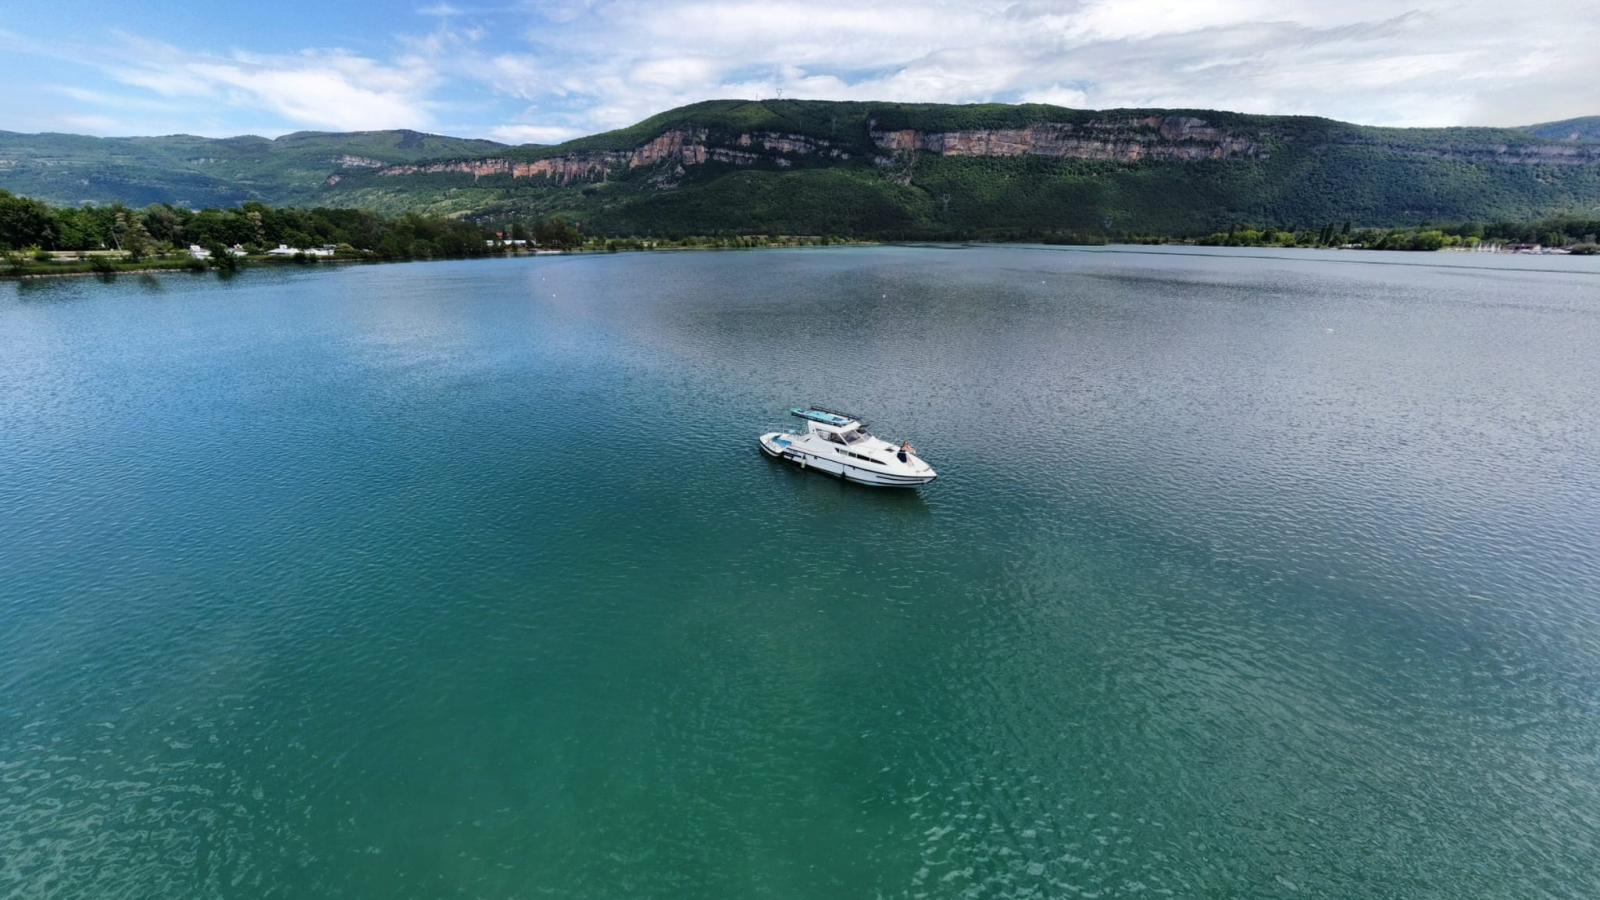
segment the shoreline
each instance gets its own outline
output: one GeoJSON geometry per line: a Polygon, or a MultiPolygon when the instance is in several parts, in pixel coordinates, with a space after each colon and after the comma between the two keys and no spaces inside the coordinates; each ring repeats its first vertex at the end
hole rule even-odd
{"type": "Polygon", "coordinates": [[[202,274],[228,271],[234,273],[252,268],[293,266],[307,269],[329,265],[372,265],[453,260],[477,260],[582,255],[610,255],[620,253],[689,251],[746,251],[753,250],[875,246],[894,242],[874,241],[835,241],[828,244],[802,243],[770,243],[744,247],[708,245],[627,247],[583,247],[568,249],[505,250],[470,256],[436,256],[386,259],[370,258],[326,258],[301,260],[265,258],[241,258],[232,270],[209,264],[198,267],[190,266],[188,260],[169,260],[168,264],[116,269],[108,272],[85,267],[73,267],[68,271],[16,272],[0,272],[0,281],[21,281],[90,276],[113,278],[122,275],[155,274],[202,274]]]}
{"type": "Polygon", "coordinates": [[[1110,242],[1103,244],[1058,244],[1035,241],[899,241],[838,241],[827,244],[775,243],[744,247],[705,245],[685,245],[618,248],[586,247],[563,250],[520,250],[490,253],[479,256],[446,256],[390,259],[330,258],[308,261],[272,258],[243,260],[233,269],[212,265],[196,267],[183,263],[126,268],[105,272],[84,268],[67,271],[24,272],[0,272],[0,281],[25,282],[64,278],[97,277],[112,279],[125,275],[183,274],[200,275],[215,273],[236,274],[247,269],[291,266],[306,269],[328,266],[354,266],[425,262],[481,260],[651,252],[757,251],[766,250],[945,244],[952,246],[1037,247],[1066,250],[1127,252],[1131,250],[1151,250],[1155,248],[1232,250],[1265,252],[1318,250],[1339,251],[1363,250],[1388,256],[1422,258],[1440,254],[1483,256],[1494,258],[1530,258],[1543,260],[1552,257],[1583,258],[1589,254],[1561,253],[1531,253],[1524,251],[1477,251],[1460,248],[1443,248],[1431,251],[1401,251],[1343,247],[1250,246],[1219,247],[1189,242],[1110,242]]]}

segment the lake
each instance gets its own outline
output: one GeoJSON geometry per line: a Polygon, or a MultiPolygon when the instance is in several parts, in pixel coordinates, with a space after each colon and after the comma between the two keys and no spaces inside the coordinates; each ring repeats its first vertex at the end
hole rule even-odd
{"type": "Polygon", "coordinates": [[[887,246],[311,267],[0,284],[0,896],[20,898],[1576,897],[1600,896],[1600,260],[1464,254],[887,246]],[[921,492],[875,491],[764,458],[755,443],[803,402],[857,411],[882,438],[911,440],[941,476],[921,492]]]}

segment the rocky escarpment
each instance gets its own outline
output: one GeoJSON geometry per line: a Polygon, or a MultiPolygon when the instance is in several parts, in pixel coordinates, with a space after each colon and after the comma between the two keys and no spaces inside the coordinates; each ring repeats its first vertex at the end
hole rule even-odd
{"type": "MultiPolygon", "coordinates": [[[[1157,160],[1183,162],[1211,159],[1257,158],[1269,155],[1261,142],[1228,133],[1200,119],[1187,116],[1153,116],[1141,118],[1096,121],[1085,124],[1040,124],[1024,128],[922,133],[914,130],[870,131],[871,150],[901,155],[912,150],[950,156],[1014,156],[1027,155],[1112,161],[1157,160]]],[[[517,178],[543,176],[562,182],[603,180],[616,172],[667,162],[686,167],[713,161],[748,167],[764,160],[779,167],[791,166],[797,158],[822,156],[845,161],[853,156],[848,143],[791,133],[749,132],[719,143],[702,129],[671,129],[631,151],[588,151],[528,160],[494,157],[384,166],[375,172],[381,176],[445,173],[465,173],[477,178],[502,174],[517,178]]],[[[894,165],[895,156],[877,156],[880,165],[894,165]]]]}
{"type": "Polygon", "coordinates": [[[670,162],[685,166],[716,162],[747,166],[767,158],[780,167],[792,164],[790,157],[820,154],[847,160],[850,154],[833,146],[831,142],[797,135],[766,132],[741,134],[727,146],[709,142],[707,129],[672,129],[630,151],[592,151],[561,155],[528,161],[497,157],[387,166],[377,171],[379,176],[392,176],[451,172],[471,174],[476,178],[493,175],[508,175],[514,178],[545,176],[561,182],[604,180],[614,172],[670,162]]]}
{"type": "MultiPolygon", "coordinates": [[[[919,151],[946,156],[972,156],[997,157],[1026,155],[1108,161],[1154,160],[1184,162],[1213,159],[1257,158],[1269,155],[1263,145],[1250,138],[1229,134],[1199,118],[1187,116],[1152,116],[1140,118],[1091,121],[1085,124],[1042,123],[1022,128],[940,132],[923,132],[909,129],[870,132],[876,148],[894,153],[919,151]]],[[[879,164],[893,164],[893,157],[878,157],[879,164]]]]}
{"type": "MultiPolygon", "coordinates": [[[[770,131],[715,136],[706,128],[675,127],[632,149],[575,151],[531,160],[495,157],[390,165],[359,156],[340,157],[342,168],[367,168],[382,176],[448,173],[519,178],[545,177],[560,183],[603,181],[617,173],[666,163],[673,176],[653,180],[656,187],[674,187],[684,168],[714,162],[742,166],[765,164],[783,168],[805,158],[851,159],[852,151],[870,156],[897,180],[909,183],[918,153],[957,157],[1040,157],[1126,163],[1147,161],[1177,163],[1270,158],[1272,146],[1284,147],[1301,141],[1290,131],[1225,129],[1193,115],[1175,113],[1124,117],[1110,116],[1077,123],[1043,122],[1023,127],[942,131],[877,128],[877,121],[868,118],[866,140],[849,141],[770,131]]],[[[1517,163],[1600,164],[1600,144],[1502,143],[1463,141],[1414,144],[1361,131],[1316,136],[1310,143],[1369,147],[1386,153],[1434,158],[1463,158],[1517,163]]],[[[344,177],[336,171],[326,183],[335,185],[344,177]]]]}

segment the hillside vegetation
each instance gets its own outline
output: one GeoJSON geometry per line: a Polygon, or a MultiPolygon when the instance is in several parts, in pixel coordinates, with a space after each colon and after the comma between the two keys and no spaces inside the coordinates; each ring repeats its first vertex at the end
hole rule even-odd
{"type": "Polygon", "coordinates": [[[252,200],[278,204],[312,200],[330,175],[342,169],[407,162],[443,156],[482,155],[509,149],[493,141],[452,138],[409,131],[388,131],[341,133],[297,132],[273,140],[251,135],[219,139],[182,135],[155,137],[102,138],[65,134],[22,134],[0,130],[0,188],[55,204],[120,202],[138,206],[161,202],[193,208],[236,205],[252,200]]]}
{"type": "Polygon", "coordinates": [[[1528,126],[1526,130],[1542,138],[1550,140],[1570,142],[1589,141],[1600,141],[1600,115],[1528,126]]]}
{"type": "Polygon", "coordinates": [[[1359,126],[1320,118],[1260,116],[1205,110],[1078,110],[1042,105],[961,105],[729,100],[700,103],[661,113],[630,127],[555,145],[514,147],[397,132],[362,135],[293,135],[278,139],[98,139],[0,134],[0,187],[59,203],[116,199],[133,204],[230,205],[248,197],[270,202],[463,216],[485,222],[563,217],[592,234],[665,236],[774,234],[1015,239],[1143,234],[1200,236],[1248,224],[1293,230],[1347,221],[1371,227],[1466,221],[1521,221],[1600,212],[1600,118],[1517,128],[1388,129],[1359,126]],[[85,142],[70,163],[28,168],[17,146],[46,139],[85,142]],[[84,165],[106,169],[88,182],[102,192],[92,198],[63,188],[84,165]],[[156,149],[184,164],[140,182],[156,165],[131,158],[156,149]]]}

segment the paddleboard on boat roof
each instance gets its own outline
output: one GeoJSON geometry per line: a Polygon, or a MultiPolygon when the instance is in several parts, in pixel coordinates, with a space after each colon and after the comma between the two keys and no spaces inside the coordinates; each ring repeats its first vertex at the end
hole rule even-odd
{"type": "Polygon", "coordinates": [[[843,426],[855,422],[860,423],[858,418],[847,414],[813,407],[809,408],[791,408],[791,415],[804,419],[834,426],[843,426]]]}

